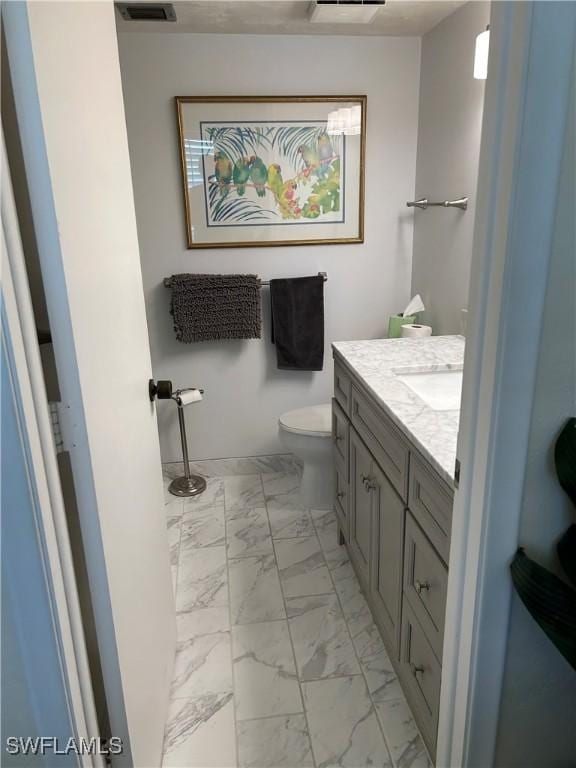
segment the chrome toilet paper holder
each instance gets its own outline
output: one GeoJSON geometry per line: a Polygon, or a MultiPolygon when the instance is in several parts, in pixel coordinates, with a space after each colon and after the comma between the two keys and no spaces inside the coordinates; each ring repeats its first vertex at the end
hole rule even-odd
{"type": "MultiPolygon", "coordinates": [[[[201,494],[207,487],[205,478],[194,474],[190,470],[184,410],[185,405],[182,401],[181,395],[197,388],[186,388],[173,391],[172,382],[167,380],[155,382],[150,378],[149,383],[149,395],[152,402],[155,398],[172,400],[177,404],[179,425],[182,448],[184,474],[172,480],[168,489],[171,494],[180,497],[191,497],[201,494]]],[[[197,389],[200,394],[204,394],[204,389],[197,389]]]]}

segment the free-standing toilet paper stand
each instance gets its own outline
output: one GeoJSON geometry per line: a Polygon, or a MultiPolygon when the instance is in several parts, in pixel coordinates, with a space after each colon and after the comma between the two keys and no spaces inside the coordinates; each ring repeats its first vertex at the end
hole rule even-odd
{"type": "Polygon", "coordinates": [[[177,404],[180,433],[182,445],[184,475],[176,478],[169,485],[170,494],[181,497],[190,497],[202,493],[206,488],[206,479],[200,476],[192,474],[190,470],[187,443],[186,428],[184,414],[185,405],[195,400],[190,399],[189,394],[196,392],[203,394],[203,389],[188,388],[177,390],[173,393],[171,381],[160,381],[156,382],[149,380],[149,395],[152,402],[156,396],[159,399],[171,399],[177,404]]]}

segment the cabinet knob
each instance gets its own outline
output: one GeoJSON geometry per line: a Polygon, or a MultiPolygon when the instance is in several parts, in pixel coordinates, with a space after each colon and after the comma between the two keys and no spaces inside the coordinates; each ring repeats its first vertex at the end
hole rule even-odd
{"type": "Polygon", "coordinates": [[[333,436],[333,440],[336,444],[342,441],[343,439],[344,438],[340,435],[337,435],[337,434],[333,436]]]}
{"type": "Polygon", "coordinates": [[[418,674],[423,674],[424,672],[424,667],[420,665],[416,665],[413,663],[411,663],[410,666],[411,671],[414,677],[417,677],[418,674]]]}
{"type": "Polygon", "coordinates": [[[371,476],[367,476],[361,473],[360,477],[362,484],[363,482],[364,487],[367,492],[376,488],[376,484],[374,480],[371,476]]]}
{"type": "Polygon", "coordinates": [[[343,491],[338,491],[336,495],[339,500],[345,496],[345,492],[343,491]]]}
{"type": "Polygon", "coordinates": [[[426,591],[430,589],[430,583],[427,581],[421,582],[417,579],[414,584],[415,589],[417,593],[417,594],[421,595],[422,591],[426,591]]]}
{"type": "Polygon", "coordinates": [[[376,489],[377,485],[374,479],[370,476],[366,476],[362,475],[361,477],[366,491],[369,492],[375,489],[376,489]]]}

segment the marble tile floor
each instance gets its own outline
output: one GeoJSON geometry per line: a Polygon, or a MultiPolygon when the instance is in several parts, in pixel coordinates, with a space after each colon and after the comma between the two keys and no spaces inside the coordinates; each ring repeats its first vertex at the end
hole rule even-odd
{"type": "Polygon", "coordinates": [[[291,455],[193,463],[192,469],[207,478],[207,489],[199,498],[182,500],[168,494],[169,480],[181,473],[181,464],[164,465],[165,508],[177,611],[178,642],[165,738],[163,766],[185,768],[328,768],[334,766],[389,768],[428,768],[431,764],[344,547],[337,545],[337,522],[332,512],[301,509],[298,498],[299,466],[291,455]]]}

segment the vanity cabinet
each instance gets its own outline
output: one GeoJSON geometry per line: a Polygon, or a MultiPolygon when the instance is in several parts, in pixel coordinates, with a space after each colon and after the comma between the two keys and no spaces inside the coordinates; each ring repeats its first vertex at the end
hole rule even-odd
{"type": "Polygon", "coordinates": [[[434,470],[430,467],[413,452],[411,459],[411,466],[409,486],[409,506],[431,543],[444,560],[448,561],[450,542],[453,494],[437,476],[434,470]]]}
{"type": "Polygon", "coordinates": [[[362,381],[339,357],[335,356],[333,415],[333,435],[336,472],[334,507],[339,523],[341,540],[345,541],[354,567],[429,752],[435,757],[440,689],[453,490],[411,443],[408,436],[396,426],[362,381]]]}
{"type": "Polygon", "coordinates": [[[408,511],[405,522],[403,588],[405,598],[410,604],[432,647],[437,659],[441,660],[443,642],[448,570],[443,561],[439,558],[426,535],[416,522],[412,514],[408,511]]]}
{"type": "Polygon", "coordinates": [[[349,461],[350,439],[350,428],[348,420],[335,397],[332,402],[332,437],[334,446],[335,484],[334,507],[338,519],[340,530],[344,539],[348,541],[349,531],[349,461]]]}
{"type": "Polygon", "coordinates": [[[404,600],[402,607],[401,651],[400,655],[399,676],[405,694],[421,732],[423,738],[434,760],[435,756],[441,677],[441,666],[434,653],[425,633],[408,601],[404,600]]]}
{"type": "Polygon", "coordinates": [[[358,577],[366,592],[369,586],[372,540],[373,499],[371,487],[374,462],[371,455],[353,428],[350,433],[350,494],[349,517],[349,533],[348,540],[350,555],[354,563],[358,577]]]}
{"type": "Polygon", "coordinates": [[[409,453],[408,447],[401,434],[392,423],[362,391],[352,383],[351,392],[351,422],[401,498],[407,499],[409,453]]]}
{"type": "Polygon", "coordinates": [[[335,510],[338,520],[341,535],[346,542],[348,540],[349,532],[349,518],[348,514],[349,504],[349,484],[340,471],[336,468],[335,477],[335,493],[334,504],[335,510]]]}
{"type": "Polygon", "coordinates": [[[378,464],[374,462],[372,473],[374,479],[373,498],[373,546],[370,591],[370,596],[375,617],[386,639],[388,649],[396,656],[399,649],[402,582],[404,504],[378,464]]]}
{"type": "Polygon", "coordinates": [[[346,414],[350,414],[351,384],[351,377],[341,365],[335,365],[334,370],[334,397],[346,414]]]}
{"type": "Polygon", "coordinates": [[[334,445],[334,458],[336,466],[344,476],[347,481],[348,473],[349,462],[348,458],[349,444],[349,431],[350,431],[348,419],[336,400],[334,399],[332,405],[332,434],[334,445]]]}

